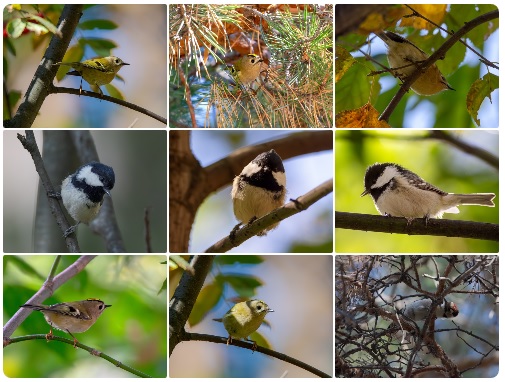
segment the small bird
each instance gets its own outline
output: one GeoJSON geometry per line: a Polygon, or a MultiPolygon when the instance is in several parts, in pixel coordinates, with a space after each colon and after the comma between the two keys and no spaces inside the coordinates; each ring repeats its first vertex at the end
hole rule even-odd
{"type": "Polygon", "coordinates": [[[61,188],[61,197],[64,205],[70,215],[77,223],[65,231],[64,237],[66,237],[75,231],[76,227],[81,223],[89,224],[98,214],[102,205],[105,194],[110,195],[110,190],[114,187],[115,181],[115,177],[114,170],[108,166],[98,162],[91,162],[80,167],[72,174],[63,180],[61,188]]]}
{"type": "MultiPolygon", "coordinates": [[[[430,57],[427,54],[411,42],[397,34],[389,31],[384,31],[376,34],[386,44],[388,49],[387,53],[387,57],[390,67],[398,76],[399,80],[404,80],[414,72],[418,70],[418,65],[430,57]]],[[[455,90],[450,86],[445,78],[440,71],[436,64],[425,69],[424,71],[411,86],[411,89],[418,94],[428,96],[433,95],[445,90],[455,90]]]]}
{"type": "Polygon", "coordinates": [[[39,311],[43,314],[46,321],[51,327],[50,331],[46,336],[47,341],[53,337],[52,327],[66,332],[71,335],[74,340],[74,346],[76,348],[77,340],[72,333],[80,333],[89,329],[97,320],[106,308],[111,307],[111,305],[107,305],[102,301],[98,299],[87,299],[87,300],[55,304],[53,305],[44,305],[24,304],[21,307],[39,311]]]}
{"type": "MultiPolygon", "coordinates": [[[[284,204],[286,193],[286,179],[285,172],[282,160],[276,152],[272,149],[259,155],[243,168],[242,173],[234,178],[231,194],[233,202],[233,207],[235,216],[241,223],[234,228],[237,229],[240,224],[247,224],[269,213],[275,209],[280,207],[284,204]]],[[[266,232],[276,227],[278,222],[261,231],[258,236],[266,235],[266,232]]]]}
{"type": "MultiPolygon", "coordinates": [[[[428,298],[424,298],[410,303],[407,303],[402,313],[408,318],[414,321],[423,321],[427,319],[431,310],[432,300],[428,298]]],[[[455,303],[451,301],[451,302],[444,299],[444,304],[436,306],[435,311],[434,317],[437,318],[453,319],[455,317],[459,315],[459,311],[455,303]]]]}
{"type": "MultiPolygon", "coordinates": [[[[409,320],[417,322],[425,321],[428,317],[432,306],[432,300],[428,298],[424,298],[422,299],[406,303],[404,307],[400,309],[400,313],[409,320]]],[[[408,345],[412,346],[415,342],[415,338],[418,334],[416,330],[409,332],[402,330],[400,324],[396,322],[392,322],[388,327],[389,336],[394,336],[397,340],[401,341],[402,345],[408,345]]],[[[439,318],[444,319],[453,319],[458,316],[459,312],[457,306],[454,302],[444,299],[443,304],[435,306],[433,318],[437,319],[439,318]]]]}
{"type": "Polygon", "coordinates": [[[249,340],[248,336],[255,332],[260,327],[263,322],[265,315],[270,312],[274,312],[265,302],[256,299],[237,303],[220,319],[212,319],[215,321],[223,323],[225,328],[229,334],[227,345],[232,342],[232,339],[245,339],[254,343],[253,348],[256,348],[256,342],[249,340]]]}
{"type": "Polygon", "coordinates": [[[444,213],[459,213],[458,205],[476,205],[494,207],[493,201],[495,193],[454,194],[445,192],[430,184],[414,173],[397,164],[391,163],[375,163],[367,168],[364,179],[364,190],[361,196],[371,194],[377,210],[382,215],[397,217],[405,217],[410,222],[415,218],[441,218],[444,213]]]}
{"type": "Polygon", "coordinates": [[[257,79],[260,74],[261,70],[261,64],[264,60],[255,54],[248,54],[241,57],[236,61],[234,65],[229,67],[230,72],[236,81],[243,85],[249,85],[257,79]]]}
{"type": "Polygon", "coordinates": [[[81,80],[80,92],[82,92],[82,78],[91,85],[97,87],[101,95],[104,94],[99,86],[109,84],[114,79],[120,69],[124,66],[130,64],[123,62],[120,58],[113,56],[108,56],[110,57],[96,58],[79,62],[68,62],[70,63],[60,62],[53,64],[53,66],[59,66],[59,65],[72,67],[74,70],[67,73],[67,75],[80,76],[81,80]]]}

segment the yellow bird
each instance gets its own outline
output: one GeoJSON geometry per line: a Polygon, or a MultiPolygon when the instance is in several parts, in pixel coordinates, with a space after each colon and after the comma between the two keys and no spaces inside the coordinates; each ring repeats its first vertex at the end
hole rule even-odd
{"type": "MultiPolygon", "coordinates": [[[[274,312],[266,303],[260,300],[250,300],[235,304],[221,319],[212,319],[215,321],[222,322],[229,335],[227,342],[227,344],[231,343],[233,339],[244,339],[248,340],[248,336],[255,332],[262,324],[266,314],[269,312],[274,312]]],[[[256,342],[250,341],[254,343],[253,348],[256,348],[256,342]]]]}
{"type": "Polygon", "coordinates": [[[119,58],[115,56],[107,56],[109,57],[98,58],[82,61],[84,62],[59,62],[52,65],[57,66],[62,65],[71,67],[75,70],[67,73],[67,75],[81,76],[81,82],[80,91],[82,91],[82,78],[92,86],[97,86],[101,95],[104,95],[99,86],[108,84],[113,80],[120,69],[124,66],[129,64],[124,62],[119,58]]]}

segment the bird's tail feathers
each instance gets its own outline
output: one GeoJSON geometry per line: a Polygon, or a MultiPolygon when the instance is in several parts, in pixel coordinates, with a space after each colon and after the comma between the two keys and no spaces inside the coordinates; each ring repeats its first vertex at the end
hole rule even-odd
{"type": "Polygon", "coordinates": [[[474,193],[472,194],[452,194],[458,201],[458,205],[478,205],[483,206],[494,207],[495,205],[493,201],[495,197],[495,193],[474,193]]]}

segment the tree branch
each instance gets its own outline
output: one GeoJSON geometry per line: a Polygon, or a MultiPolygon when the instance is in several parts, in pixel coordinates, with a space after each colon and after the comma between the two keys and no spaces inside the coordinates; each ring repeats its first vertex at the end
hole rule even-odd
{"type": "Polygon", "coordinates": [[[275,150],[283,160],[306,154],[328,150],[332,150],[333,146],[333,133],[330,131],[308,131],[304,132],[291,134],[263,143],[243,147],[234,151],[222,159],[204,168],[205,183],[208,188],[208,193],[213,192],[231,183],[236,175],[240,174],[243,168],[254,158],[258,155],[271,149],[275,150]]]}
{"type": "Polygon", "coordinates": [[[342,212],[335,211],[335,228],[339,228],[357,230],[414,235],[424,235],[454,237],[468,238],[495,241],[499,240],[499,224],[466,221],[462,221],[443,219],[429,219],[427,226],[424,219],[414,219],[410,225],[407,225],[407,220],[403,218],[342,212]]]}
{"type": "Polygon", "coordinates": [[[480,159],[496,169],[500,168],[499,167],[499,161],[498,157],[492,154],[488,151],[480,148],[476,146],[469,144],[442,130],[428,130],[428,136],[434,139],[437,139],[448,143],[452,145],[463,152],[474,156],[480,159]]]}
{"type": "MultiPolygon", "coordinates": [[[[331,376],[303,362],[279,352],[259,346],[254,347],[252,343],[234,339],[231,343],[232,346],[236,346],[241,348],[248,349],[273,357],[299,367],[312,373],[320,377],[327,378],[331,378],[331,376]]],[[[204,341],[222,344],[227,344],[227,338],[206,334],[184,332],[182,341],[204,341]]]]}
{"type": "Polygon", "coordinates": [[[71,88],[60,87],[56,87],[51,85],[49,88],[49,94],[53,94],[64,93],[71,94],[79,96],[85,96],[102,100],[114,103],[131,109],[146,115],[167,125],[167,119],[158,115],[155,113],[135,104],[110,96],[89,91],[71,88]]]}
{"type": "MultiPolygon", "coordinates": [[[[53,335],[50,341],[57,341],[61,342],[66,343],[75,347],[83,349],[87,351],[91,354],[98,357],[102,358],[108,361],[117,367],[140,377],[149,378],[152,377],[140,371],[133,368],[122,363],[102,352],[78,342],[74,346],[74,341],[69,339],[53,335]]],[[[36,334],[30,335],[17,337],[8,339],[8,341],[4,340],[4,347],[13,343],[14,343],[32,340],[47,340],[45,334],[36,334]]]]}
{"type": "Polygon", "coordinates": [[[326,195],[333,191],[333,180],[330,179],[315,188],[304,195],[287,203],[282,207],[277,209],[245,226],[240,229],[235,233],[235,237],[233,241],[228,236],[222,239],[207,249],[205,253],[221,253],[226,252],[235,247],[236,247],[265,229],[266,228],[306,209],[326,195]]]}
{"type": "Polygon", "coordinates": [[[194,270],[193,274],[189,272],[185,271],[182,276],[180,281],[170,301],[169,310],[169,357],[178,343],[184,340],[184,326],[187,321],[206,278],[210,270],[215,256],[210,255],[194,255],[191,260],[190,265],[194,270]]]}
{"type": "MultiPolygon", "coordinates": [[[[55,189],[49,177],[45,168],[44,163],[36,142],[33,131],[27,130],[26,133],[26,137],[18,133],[17,136],[23,146],[31,155],[37,172],[40,178],[43,187],[45,191],[51,212],[62,232],[65,232],[70,226],[66,218],[62,208],[59,202],[56,198],[48,196],[56,193],[55,189]]],[[[78,253],[80,250],[77,239],[74,235],[70,235],[64,238],[69,252],[78,253]]]]}

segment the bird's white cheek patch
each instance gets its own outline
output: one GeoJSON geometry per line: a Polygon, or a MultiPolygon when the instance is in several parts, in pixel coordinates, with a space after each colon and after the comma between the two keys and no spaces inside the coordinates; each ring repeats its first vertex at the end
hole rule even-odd
{"type": "Polygon", "coordinates": [[[241,174],[242,175],[249,177],[250,177],[257,173],[261,170],[261,167],[255,163],[250,162],[242,171],[241,174]]]}
{"type": "Polygon", "coordinates": [[[396,168],[389,166],[384,171],[379,177],[376,181],[372,187],[373,188],[379,188],[383,186],[396,176],[400,175],[396,168]]]}
{"type": "Polygon", "coordinates": [[[274,172],[272,173],[274,177],[278,184],[284,187],[286,187],[286,177],[284,172],[274,172]]]}
{"type": "Polygon", "coordinates": [[[97,174],[92,172],[91,170],[91,166],[87,166],[82,169],[81,169],[77,175],[77,179],[82,181],[85,180],[88,185],[93,186],[103,187],[103,183],[100,180],[97,174]]]}

